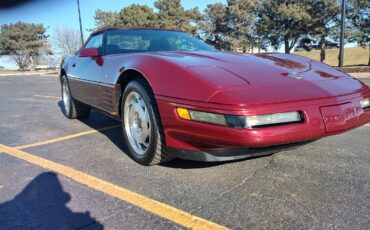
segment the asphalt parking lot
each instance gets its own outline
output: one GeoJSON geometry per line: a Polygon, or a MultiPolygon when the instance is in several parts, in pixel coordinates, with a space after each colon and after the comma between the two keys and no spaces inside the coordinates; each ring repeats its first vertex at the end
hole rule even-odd
{"type": "MultiPolygon", "coordinates": [[[[57,76],[0,76],[0,229],[168,229],[205,228],[212,229],[224,227],[234,229],[370,229],[370,124],[343,134],[322,139],[293,150],[286,151],[265,157],[226,163],[205,163],[177,160],[156,166],[146,167],[137,164],[127,156],[119,122],[93,111],[87,120],[67,120],[61,111],[60,87],[57,76]]],[[[370,84],[370,79],[362,79],[365,83],[370,84]]]]}

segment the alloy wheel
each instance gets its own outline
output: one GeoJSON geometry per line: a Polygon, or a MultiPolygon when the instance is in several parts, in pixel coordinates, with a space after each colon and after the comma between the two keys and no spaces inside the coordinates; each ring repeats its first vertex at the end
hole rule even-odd
{"type": "Polygon", "coordinates": [[[144,155],[149,146],[151,139],[151,123],[148,109],[142,97],[137,93],[137,92],[133,91],[128,94],[126,98],[124,106],[124,117],[125,129],[130,145],[138,155],[144,155]]]}

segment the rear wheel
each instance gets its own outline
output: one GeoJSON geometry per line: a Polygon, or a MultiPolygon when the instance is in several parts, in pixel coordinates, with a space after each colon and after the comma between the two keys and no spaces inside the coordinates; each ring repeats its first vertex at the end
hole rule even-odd
{"type": "Polygon", "coordinates": [[[154,96],[150,89],[150,87],[147,82],[141,79],[136,79],[129,83],[123,93],[121,104],[121,119],[123,127],[123,134],[128,147],[130,156],[139,163],[143,165],[153,165],[168,161],[172,159],[166,152],[164,144],[164,135],[160,120],[159,113],[154,96]]]}
{"type": "Polygon", "coordinates": [[[70,89],[66,75],[62,76],[62,99],[64,107],[63,113],[64,113],[66,117],[70,119],[77,118],[84,118],[88,117],[90,112],[90,108],[89,106],[82,103],[73,99],[70,90],[70,89]]]}

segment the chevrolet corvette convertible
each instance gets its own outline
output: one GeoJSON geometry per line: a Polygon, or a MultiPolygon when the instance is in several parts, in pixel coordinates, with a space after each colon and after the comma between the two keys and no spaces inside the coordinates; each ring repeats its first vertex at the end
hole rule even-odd
{"type": "Polygon", "coordinates": [[[104,28],[92,33],[86,43],[77,53],[64,59],[61,65],[60,78],[65,117],[70,118],[84,118],[88,116],[91,108],[122,121],[123,140],[127,145],[129,155],[140,164],[151,165],[167,161],[177,157],[201,161],[225,161],[269,154],[297,146],[324,137],[341,133],[358,127],[370,121],[370,90],[367,85],[336,69],[316,61],[295,55],[272,53],[251,55],[227,52],[222,52],[183,32],[174,30],[146,28],[104,28]]]}

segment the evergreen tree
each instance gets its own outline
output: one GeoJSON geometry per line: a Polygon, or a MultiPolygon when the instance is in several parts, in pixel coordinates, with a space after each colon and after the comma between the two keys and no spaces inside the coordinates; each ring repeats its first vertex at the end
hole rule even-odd
{"type": "Polygon", "coordinates": [[[186,11],[181,4],[181,0],[157,0],[153,5],[158,9],[156,25],[160,28],[174,28],[182,30],[193,34],[197,34],[196,22],[198,22],[200,18],[200,13],[198,8],[193,8],[186,11]]]}
{"type": "Polygon", "coordinates": [[[159,0],[153,3],[155,7],[159,11],[155,13],[153,9],[146,5],[133,4],[129,6],[122,8],[120,12],[97,10],[94,17],[96,27],[112,26],[131,27],[146,27],[169,28],[173,28],[185,31],[197,35],[197,27],[196,25],[200,18],[200,13],[198,9],[194,8],[187,10],[184,9],[181,4],[181,0],[159,0]]]}
{"type": "Polygon", "coordinates": [[[124,8],[120,11],[118,16],[114,25],[116,26],[129,27],[154,27],[156,24],[156,15],[152,8],[149,7],[145,5],[133,4],[129,6],[124,8]]]}
{"type": "Polygon", "coordinates": [[[308,8],[308,12],[312,19],[306,27],[310,29],[308,34],[314,37],[319,38],[320,56],[320,60],[322,63],[325,59],[325,49],[326,39],[334,30],[338,30],[339,23],[338,19],[340,10],[340,6],[338,0],[310,0],[306,2],[311,5],[311,8],[308,8]]]}
{"type": "Polygon", "coordinates": [[[351,30],[350,28],[349,32],[350,32],[348,37],[350,41],[355,42],[364,48],[368,45],[369,52],[369,56],[368,65],[370,66],[370,0],[349,0],[347,7],[347,16],[351,30]]]}
{"type": "Polygon", "coordinates": [[[35,68],[35,61],[42,51],[47,48],[47,43],[46,28],[42,24],[26,23],[22,22],[18,22],[14,24],[4,24],[1,26],[0,37],[0,53],[6,55],[11,55],[11,56],[21,70],[23,70],[29,66],[33,71],[35,68]]]}
{"type": "MultiPolygon", "coordinates": [[[[117,22],[119,15],[117,12],[113,11],[104,11],[99,9],[95,11],[95,17],[94,15],[95,24],[96,28],[106,27],[111,26],[115,26],[117,22]]],[[[93,30],[95,29],[91,29],[89,30],[93,30]]]]}
{"type": "Polygon", "coordinates": [[[205,10],[199,23],[199,25],[201,32],[201,36],[205,41],[207,43],[221,50],[229,49],[230,45],[227,40],[228,24],[227,13],[227,9],[225,5],[221,3],[217,3],[213,4],[208,4],[205,10]]]}
{"type": "Polygon", "coordinates": [[[255,35],[254,37],[256,31],[254,29],[256,18],[255,12],[258,7],[258,2],[254,0],[227,0],[227,11],[228,29],[227,36],[232,49],[244,52],[250,47],[256,46],[255,35]]]}
{"type": "Polygon", "coordinates": [[[302,34],[309,34],[309,27],[306,26],[310,24],[312,18],[308,11],[312,7],[307,1],[293,0],[259,0],[258,16],[259,18],[258,25],[263,39],[269,42],[270,45],[277,49],[284,43],[285,53],[289,53],[296,43],[302,34]]]}
{"type": "Polygon", "coordinates": [[[202,20],[198,23],[205,41],[219,49],[226,50],[240,51],[245,52],[248,47],[252,47],[257,45],[255,23],[256,19],[255,12],[258,6],[256,1],[244,0],[228,0],[226,5],[220,3],[210,4],[207,6],[203,13],[202,20]]]}

